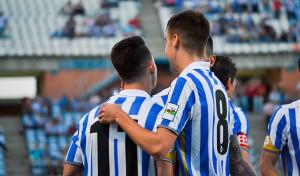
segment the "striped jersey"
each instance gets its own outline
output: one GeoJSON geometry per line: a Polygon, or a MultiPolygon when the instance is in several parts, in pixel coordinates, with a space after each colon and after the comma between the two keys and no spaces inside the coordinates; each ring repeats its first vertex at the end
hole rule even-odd
{"type": "Polygon", "coordinates": [[[175,144],[178,156],[178,164],[177,175],[229,175],[229,159],[228,150],[233,128],[230,121],[234,121],[226,91],[223,85],[213,73],[209,71],[209,62],[193,62],[182,71],[179,77],[172,82],[164,110],[161,116],[161,123],[157,126],[168,129],[178,135],[175,144]]]}
{"type": "MultiPolygon", "coordinates": [[[[101,124],[98,120],[98,112],[100,109],[100,105],[89,112],[80,120],[77,131],[74,135],[66,159],[66,163],[82,166],[84,167],[84,176],[130,176],[134,175],[139,176],[151,176],[155,175],[154,159],[135,144],[117,124],[101,124]]],[[[110,98],[106,103],[114,103],[120,105],[123,111],[124,111],[141,126],[151,131],[156,131],[156,120],[163,107],[153,102],[150,97],[149,94],[141,90],[127,89],[115,95],[110,98]]]]}
{"type": "Polygon", "coordinates": [[[161,106],[162,106],[164,107],[167,101],[169,92],[170,90],[170,88],[167,88],[165,89],[160,92],[156,94],[151,97],[153,101],[161,106]]]}
{"type": "Polygon", "coordinates": [[[285,175],[298,176],[300,175],[300,100],[298,100],[289,104],[280,106],[274,113],[269,123],[268,135],[267,136],[263,147],[265,151],[281,154],[282,165],[285,175]]]}
{"type": "Polygon", "coordinates": [[[247,135],[248,137],[249,129],[249,123],[248,118],[246,114],[242,109],[243,108],[233,106],[233,105],[230,100],[230,105],[233,110],[234,119],[235,119],[234,125],[233,134],[237,134],[242,133],[247,135]]]}

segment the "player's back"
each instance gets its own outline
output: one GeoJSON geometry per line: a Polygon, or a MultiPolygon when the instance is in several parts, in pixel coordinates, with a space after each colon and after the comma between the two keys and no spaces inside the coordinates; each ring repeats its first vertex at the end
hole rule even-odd
{"type": "Polygon", "coordinates": [[[300,100],[298,100],[289,104],[283,105],[276,110],[271,119],[269,125],[268,135],[264,145],[264,149],[277,153],[281,153],[282,164],[285,175],[300,175],[300,100]]]}
{"type": "MultiPolygon", "coordinates": [[[[66,161],[77,163],[81,160],[84,167],[84,175],[115,176],[113,175],[128,176],[135,175],[139,176],[146,175],[150,176],[155,175],[155,170],[153,157],[152,157],[138,147],[125,133],[117,124],[101,124],[98,120],[97,116],[101,105],[99,107],[95,108],[82,118],[79,124],[79,132],[76,133],[73,138],[73,143],[69,151],[66,161]],[[76,159],[76,155],[81,154],[81,158],[76,159]],[[73,154],[73,162],[72,160],[72,156],[73,154]]],[[[162,107],[155,103],[153,103],[150,97],[146,92],[139,90],[127,89],[111,97],[107,102],[117,104],[135,120],[141,126],[151,131],[156,129],[156,119],[162,108],[162,107]]]]}
{"type": "Polygon", "coordinates": [[[209,63],[196,62],[188,66],[180,75],[177,79],[172,82],[162,121],[159,126],[171,128],[174,132],[179,135],[176,141],[176,149],[178,153],[179,163],[178,175],[229,175],[229,161],[228,156],[229,138],[232,133],[230,123],[230,111],[229,100],[225,89],[222,84],[214,74],[209,71],[209,63]],[[177,116],[180,118],[173,121],[169,118],[169,114],[164,119],[167,109],[178,109],[173,116],[177,116]],[[179,107],[185,107],[182,109],[179,107]]]}

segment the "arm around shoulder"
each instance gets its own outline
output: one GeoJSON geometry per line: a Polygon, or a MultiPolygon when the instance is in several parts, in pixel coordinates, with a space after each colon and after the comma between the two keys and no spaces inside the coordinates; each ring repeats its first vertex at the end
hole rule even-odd
{"type": "Polygon", "coordinates": [[[145,129],[139,125],[125,112],[117,105],[107,103],[102,105],[98,118],[99,118],[101,123],[117,123],[136,144],[149,154],[157,158],[161,158],[165,156],[168,152],[174,143],[177,137],[177,135],[167,129],[163,128],[158,128],[157,132],[155,133],[151,131],[145,129]]]}

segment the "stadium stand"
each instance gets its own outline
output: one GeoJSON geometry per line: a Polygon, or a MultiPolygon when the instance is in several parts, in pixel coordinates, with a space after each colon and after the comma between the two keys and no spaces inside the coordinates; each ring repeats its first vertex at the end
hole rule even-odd
{"type": "MultiPolygon", "coordinates": [[[[83,101],[79,102],[74,100],[71,102],[65,97],[61,97],[60,101],[43,98],[38,98],[31,101],[26,112],[24,110],[22,115],[29,157],[31,165],[31,171],[32,175],[62,175],[63,166],[68,147],[71,142],[73,134],[76,132],[78,122],[87,110],[91,108],[92,105],[87,101],[83,101]]],[[[95,103],[99,103],[98,99],[95,103]]]]}
{"type": "MultiPolygon", "coordinates": [[[[233,0],[219,1],[201,1],[182,0],[178,1],[157,1],[156,6],[160,17],[161,29],[166,37],[166,27],[168,19],[175,13],[181,10],[192,8],[197,8],[205,12],[211,24],[211,32],[215,45],[215,54],[259,54],[286,52],[297,50],[299,50],[299,42],[297,43],[300,39],[300,5],[298,2],[291,0],[284,0],[281,12],[277,19],[273,13],[275,13],[274,7],[271,11],[268,11],[266,5],[261,1],[251,1],[254,4],[250,4],[250,1],[240,1],[233,0]],[[249,2],[249,4],[239,4],[243,2],[249,2]],[[290,8],[292,3],[293,9],[290,8]]],[[[266,2],[271,3],[271,1],[266,2]]]]}
{"type": "MultiPolygon", "coordinates": [[[[17,0],[12,0],[8,1],[4,0],[0,0],[0,7],[3,12],[8,18],[9,29],[7,30],[8,37],[1,39],[0,46],[0,57],[7,56],[11,57],[42,56],[106,56],[109,52],[114,43],[115,43],[125,36],[132,35],[136,30],[129,24],[131,20],[135,18],[139,10],[139,4],[135,1],[116,1],[117,6],[107,8],[100,7],[101,1],[97,0],[93,0],[82,2],[86,12],[86,17],[78,15],[74,16],[74,21],[79,25],[76,25],[75,32],[79,32],[83,30],[81,25],[89,16],[96,17],[98,13],[109,13],[110,21],[116,22],[117,29],[114,35],[108,35],[108,37],[92,36],[95,38],[86,37],[74,38],[72,41],[67,38],[51,37],[51,34],[64,27],[66,22],[70,17],[60,12],[66,1],[54,0],[46,0],[42,1],[34,0],[23,1],[17,0]]],[[[71,0],[72,4],[76,4],[79,0],[71,0]]],[[[138,33],[143,34],[140,30],[138,33]]]]}

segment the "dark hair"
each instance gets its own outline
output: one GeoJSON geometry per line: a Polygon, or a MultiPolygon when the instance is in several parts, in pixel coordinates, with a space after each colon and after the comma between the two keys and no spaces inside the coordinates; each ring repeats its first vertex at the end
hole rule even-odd
{"type": "Polygon", "coordinates": [[[208,21],[204,14],[201,12],[193,10],[189,10],[173,15],[168,22],[167,26],[167,30],[170,35],[171,38],[175,33],[180,36],[181,41],[183,48],[184,48],[189,52],[197,54],[198,56],[202,56],[210,31],[210,26],[208,21]]]}
{"type": "Polygon", "coordinates": [[[206,53],[208,57],[212,55],[213,55],[213,41],[211,36],[209,36],[207,42],[206,47],[205,51],[206,49],[206,53]]]}
{"type": "Polygon", "coordinates": [[[211,68],[210,70],[214,73],[223,84],[225,86],[226,86],[228,79],[231,78],[231,82],[232,84],[236,76],[237,70],[237,69],[235,65],[229,57],[221,56],[216,56],[216,60],[214,64],[211,68]]]}
{"type": "Polygon", "coordinates": [[[119,74],[122,80],[127,83],[132,83],[137,81],[142,77],[143,77],[147,68],[147,65],[150,60],[151,62],[152,56],[149,50],[145,44],[145,42],[142,38],[138,36],[133,36],[135,37],[129,37],[120,41],[113,46],[110,56],[111,56],[111,60],[115,68],[119,74]]]}

